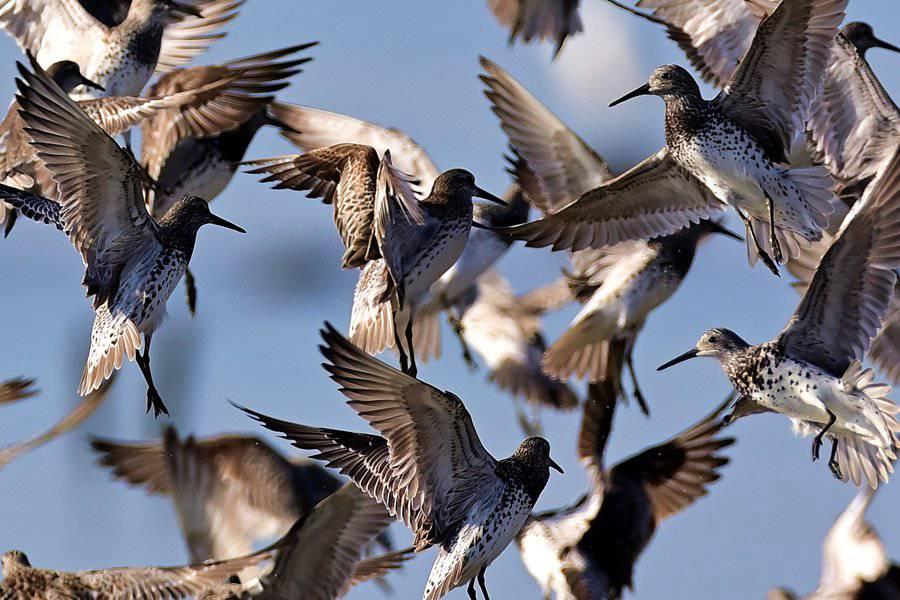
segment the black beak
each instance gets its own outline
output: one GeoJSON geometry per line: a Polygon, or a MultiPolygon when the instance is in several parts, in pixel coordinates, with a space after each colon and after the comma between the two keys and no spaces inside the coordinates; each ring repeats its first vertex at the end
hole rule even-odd
{"type": "Polygon", "coordinates": [[[647,83],[643,85],[619,98],[619,99],[612,101],[609,105],[609,107],[613,107],[626,101],[639,96],[651,94],[650,89],[650,85],[651,84],[647,83]]]}
{"type": "Polygon", "coordinates": [[[502,199],[476,186],[475,191],[473,195],[476,197],[482,198],[503,206],[508,206],[508,203],[502,199]]]}
{"type": "Polygon", "coordinates": [[[548,457],[548,459],[550,467],[558,471],[559,473],[564,474],[564,471],[553,459],[548,457]]]}
{"type": "Polygon", "coordinates": [[[896,52],[900,52],[900,48],[890,43],[880,39],[876,37],[873,41],[874,42],[873,46],[896,52]]]}
{"type": "Polygon", "coordinates": [[[489,230],[489,231],[494,230],[489,226],[484,224],[477,221],[473,221],[471,226],[474,228],[478,229],[489,230]]]}
{"type": "Polygon", "coordinates": [[[710,221],[710,232],[717,233],[726,236],[742,242],[745,241],[744,237],[726,228],[717,222],[713,221],[710,221]]]}
{"type": "Polygon", "coordinates": [[[230,229],[242,233],[247,233],[244,229],[237,225],[213,214],[209,214],[209,224],[215,225],[230,229]]]}
{"type": "Polygon", "coordinates": [[[86,86],[90,88],[96,89],[100,91],[105,91],[105,88],[99,84],[90,80],[85,77],[81,77],[81,83],[86,86]]]}
{"type": "Polygon", "coordinates": [[[199,18],[203,17],[202,13],[199,9],[192,5],[184,2],[180,2],[173,0],[166,0],[166,4],[170,7],[170,9],[184,14],[199,18]]]}
{"type": "Polygon", "coordinates": [[[693,358],[697,356],[699,352],[695,347],[687,352],[665,363],[657,368],[657,371],[661,371],[666,369],[677,364],[693,358]]]}

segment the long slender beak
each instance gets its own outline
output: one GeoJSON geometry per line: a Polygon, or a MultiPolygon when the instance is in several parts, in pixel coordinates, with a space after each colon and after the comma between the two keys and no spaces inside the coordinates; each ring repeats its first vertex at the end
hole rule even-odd
{"type": "Polygon", "coordinates": [[[203,17],[202,12],[196,7],[190,4],[183,2],[179,2],[175,0],[167,0],[166,2],[172,10],[185,14],[199,18],[203,17]]]}
{"type": "Polygon", "coordinates": [[[744,237],[726,228],[720,224],[714,221],[710,221],[710,227],[711,231],[734,239],[742,242],[745,241],[744,237]]]}
{"type": "Polygon", "coordinates": [[[619,98],[609,103],[609,107],[613,107],[626,101],[639,96],[646,95],[650,95],[650,85],[651,84],[647,83],[643,85],[619,98]]]}
{"type": "Polygon", "coordinates": [[[551,467],[556,470],[562,474],[564,474],[564,470],[551,458],[548,458],[550,467],[551,467]]]}
{"type": "Polygon", "coordinates": [[[81,77],[81,83],[86,86],[90,88],[96,89],[100,91],[105,91],[105,88],[101,85],[97,83],[92,81],[85,77],[81,77]]]}
{"type": "Polygon", "coordinates": [[[699,351],[695,348],[694,348],[656,368],[658,372],[666,369],[677,364],[693,358],[698,356],[699,351]]]}
{"type": "Polygon", "coordinates": [[[210,213],[209,219],[209,223],[215,225],[230,229],[242,233],[247,233],[244,229],[239,226],[216,215],[210,213]]]}
{"type": "Polygon", "coordinates": [[[895,52],[900,52],[900,48],[890,43],[880,39],[876,37],[874,40],[874,46],[885,49],[895,52]]]}
{"type": "Polygon", "coordinates": [[[508,206],[508,203],[502,199],[476,186],[474,196],[488,200],[502,206],[508,206]]]}
{"type": "Polygon", "coordinates": [[[473,220],[472,225],[471,225],[473,228],[487,230],[492,232],[493,228],[485,224],[473,220]]]}

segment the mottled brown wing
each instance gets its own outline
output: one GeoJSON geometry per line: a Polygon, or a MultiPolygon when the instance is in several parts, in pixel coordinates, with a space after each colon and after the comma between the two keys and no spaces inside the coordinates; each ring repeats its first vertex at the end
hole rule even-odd
{"type": "Polygon", "coordinates": [[[237,16],[239,7],[247,0],[180,0],[200,10],[202,17],[198,17],[180,14],[170,14],[163,33],[156,69],[156,73],[165,73],[185,64],[206,50],[211,43],[224,37],[226,33],[218,30],[237,16]]]}

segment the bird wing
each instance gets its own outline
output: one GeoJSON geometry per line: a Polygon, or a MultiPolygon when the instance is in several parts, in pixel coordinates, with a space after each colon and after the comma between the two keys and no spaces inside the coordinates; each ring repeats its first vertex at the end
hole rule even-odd
{"type": "Polygon", "coordinates": [[[612,427],[617,398],[616,381],[606,380],[589,384],[586,398],[584,403],[581,423],[577,443],[577,455],[588,472],[595,487],[600,487],[605,478],[604,454],[612,427]]]}
{"type": "Polygon", "coordinates": [[[32,387],[35,382],[35,379],[16,378],[0,383],[0,404],[7,404],[31,397],[38,395],[38,390],[32,387]]]}
{"type": "Polygon", "coordinates": [[[402,568],[403,564],[414,556],[414,549],[410,548],[400,550],[361,560],[357,563],[352,576],[349,581],[350,587],[375,579],[380,579],[390,572],[402,568]]]}
{"type": "Polygon", "coordinates": [[[371,146],[381,155],[390,149],[395,165],[402,171],[409,174],[418,181],[423,195],[427,195],[440,172],[423,148],[405,133],[395,128],[389,128],[336,113],[290,104],[277,102],[272,104],[270,111],[274,118],[290,128],[282,130],[282,135],[304,151],[308,151],[340,143],[353,143],[371,146]]]}
{"type": "Polygon", "coordinates": [[[348,400],[348,404],[385,437],[390,453],[390,465],[397,478],[394,482],[395,493],[408,495],[412,506],[420,508],[438,531],[445,531],[466,513],[468,506],[475,501],[479,488],[494,485],[499,481],[494,471],[498,463],[482,445],[469,413],[459,398],[413,378],[365,353],[349,342],[329,324],[322,334],[326,345],[321,350],[326,360],[325,367],[348,400]]]}
{"type": "Polygon", "coordinates": [[[272,94],[290,85],[285,79],[301,72],[300,66],[310,61],[311,57],[285,58],[312,47],[317,43],[307,43],[243,58],[219,65],[195,67],[175,70],[164,75],[150,88],[149,95],[156,97],[167,96],[184,90],[203,89],[192,101],[159,112],[142,126],[142,161],[151,177],[158,177],[164,163],[177,144],[187,138],[212,137],[234,129],[246,122],[275,98],[272,94]]]}
{"type": "Polygon", "coordinates": [[[156,73],[166,73],[189,62],[195,57],[205,51],[212,42],[225,37],[226,33],[218,30],[237,16],[239,7],[247,0],[181,0],[200,10],[202,17],[180,14],[170,14],[163,32],[156,68],[156,73]]]}
{"type": "Polygon", "coordinates": [[[129,153],[123,149],[47,76],[32,59],[33,74],[19,63],[18,98],[26,132],[33,140],[32,145],[59,187],[62,219],[68,236],[81,255],[87,268],[85,279],[89,295],[95,295],[95,307],[100,305],[115,294],[119,276],[128,258],[142,246],[158,243],[155,236],[156,227],[144,204],[140,168],[129,153]]]}
{"type": "Polygon", "coordinates": [[[583,194],[599,186],[613,176],[608,164],[555,115],[503,69],[484,57],[480,57],[480,63],[486,74],[479,76],[488,88],[484,93],[492,103],[492,111],[500,120],[500,124],[514,150],[526,161],[528,167],[536,176],[541,193],[538,199],[529,194],[529,199],[545,213],[555,212],[583,194]]]}
{"type": "Polygon", "coordinates": [[[737,70],[714,101],[717,106],[752,135],[766,150],[773,159],[786,162],[786,156],[794,136],[805,131],[812,101],[818,93],[827,67],[837,29],[843,19],[847,0],[793,0],[781,3],[775,11],[762,22],[757,31],[749,50],[737,70]]]}
{"type": "Polygon", "coordinates": [[[861,201],[857,202],[844,221],[834,241],[822,258],[798,308],[778,338],[780,345],[790,355],[825,369],[840,378],[852,362],[863,360],[890,306],[897,278],[895,271],[900,264],[900,147],[865,192],[861,201]]]}
{"type": "Polygon", "coordinates": [[[685,509],[707,493],[707,485],[720,479],[719,469],[728,463],[729,459],[720,455],[718,451],[733,444],[734,438],[717,436],[725,426],[722,414],[732,401],[730,397],[706,417],[665,443],[649,448],[615,465],[610,472],[610,481],[616,482],[625,479],[641,482],[648,496],[657,523],[662,520],[685,509]]]}
{"type": "Polygon", "coordinates": [[[0,24],[16,41],[23,50],[31,52],[47,65],[79,55],[78,46],[85,38],[89,39],[100,36],[108,29],[88,13],[80,4],[78,0],[0,0],[0,24]]]}
{"type": "Polygon", "coordinates": [[[497,229],[502,233],[526,242],[527,246],[540,247],[552,245],[554,250],[566,249],[581,250],[590,247],[602,247],[630,240],[645,239],[673,233],[703,219],[715,217],[726,207],[708,189],[676,163],[667,150],[663,149],[621,175],[586,193],[557,212],[526,224],[497,229]]]}
{"type": "Polygon", "coordinates": [[[808,127],[816,149],[833,175],[845,185],[853,185],[872,178],[900,141],[900,111],[880,82],[863,56],[843,34],[839,33],[833,43],[830,62],[822,91],[813,106],[808,127]]]}
{"type": "Polygon", "coordinates": [[[636,6],[652,10],[652,17],[623,5],[615,4],[636,15],[666,27],[668,37],[677,43],[687,56],[692,66],[699,71],[703,79],[717,87],[721,86],[731,78],[750,46],[762,17],[774,10],[779,0],[671,0],[640,0],[636,6]]]}
{"type": "Polygon", "coordinates": [[[143,486],[149,494],[171,495],[173,490],[161,443],[157,442],[137,443],[121,442],[102,438],[92,437],[90,444],[92,449],[100,455],[97,461],[99,465],[110,468],[114,476],[134,486],[143,486]]]}
{"type": "Polygon", "coordinates": [[[289,534],[286,547],[278,552],[272,572],[261,580],[266,597],[291,598],[308,598],[312,600],[328,600],[340,597],[352,586],[352,578],[364,548],[393,520],[383,506],[376,502],[354,484],[347,483],[316,506],[289,534]]]}

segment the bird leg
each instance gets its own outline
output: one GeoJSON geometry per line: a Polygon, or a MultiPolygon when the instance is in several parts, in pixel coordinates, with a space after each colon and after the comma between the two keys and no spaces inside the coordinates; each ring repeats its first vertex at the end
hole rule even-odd
{"type": "Polygon", "coordinates": [[[476,371],[478,366],[474,359],[469,346],[464,337],[464,327],[461,318],[455,315],[448,308],[447,313],[448,321],[452,328],[460,344],[462,351],[462,358],[471,371],[476,371]]]}
{"type": "Polygon", "coordinates": [[[775,208],[773,199],[766,193],[765,194],[769,217],[770,233],[769,240],[772,251],[771,257],[777,265],[783,262],[783,254],[776,234],[775,213],[775,208]]]}
{"type": "Polygon", "coordinates": [[[191,270],[188,266],[185,273],[185,278],[186,298],[189,310],[192,316],[195,316],[196,312],[197,293],[196,282],[191,270]]]}
{"type": "Polygon", "coordinates": [[[774,274],[780,278],[780,273],[777,264],[774,263],[769,255],[761,245],[758,239],[754,228],[750,219],[746,214],[739,210],[736,211],[745,224],[748,239],[752,241],[756,249],[758,256],[765,266],[774,274]]]}
{"type": "Polygon", "coordinates": [[[136,354],[136,361],[143,375],[148,386],[146,412],[149,413],[152,407],[154,411],[154,416],[158,418],[161,413],[168,415],[169,413],[160,396],[153,381],[150,363],[150,351],[152,335],[145,335],[146,346],[143,352],[138,351],[136,354]]]}
{"type": "Polygon", "coordinates": [[[631,376],[633,388],[633,396],[644,415],[650,417],[649,409],[645,398],[639,386],[633,361],[633,344],[630,344],[625,357],[625,361],[631,376]]]}
{"type": "Polygon", "coordinates": [[[15,224],[18,217],[18,211],[10,206],[5,210],[7,210],[6,217],[6,221],[4,225],[4,238],[8,238],[15,224]]]}
{"type": "Polygon", "coordinates": [[[829,460],[828,465],[832,473],[837,479],[842,480],[843,478],[841,469],[836,457],[838,442],[837,438],[832,438],[832,447],[829,460]]]}
{"type": "Polygon", "coordinates": [[[475,584],[475,580],[473,577],[469,582],[467,589],[467,593],[470,600],[477,600],[477,597],[474,586],[475,584]]]}
{"type": "Polygon", "coordinates": [[[485,577],[486,565],[482,567],[477,576],[478,580],[479,586],[484,596],[484,600],[490,600],[486,587],[485,582],[485,577]]]}
{"type": "Polygon", "coordinates": [[[812,446],[812,457],[813,461],[818,460],[823,437],[834,424],[836,421],[836,415],[826,408],[825,410],[829,417],[829,421],[815,437],[812,446]]]}
{"type": "Polygon", "coordinates": [[[409,373],[409,363],[407,355],[402,343],[396,323],[396,315],[395,313],[394,324],[394,341],[399,354],[400,367],[402,372],[405,373],[409,373]]]}
{"type": "Polygon", "coordinates": [[[406,326],[405,336],[408,345],[409,355],[409,370],[405,372],[415,378],[417,375],[417,368],[413,343],[413,318],[411,313],[406,326]]]}

